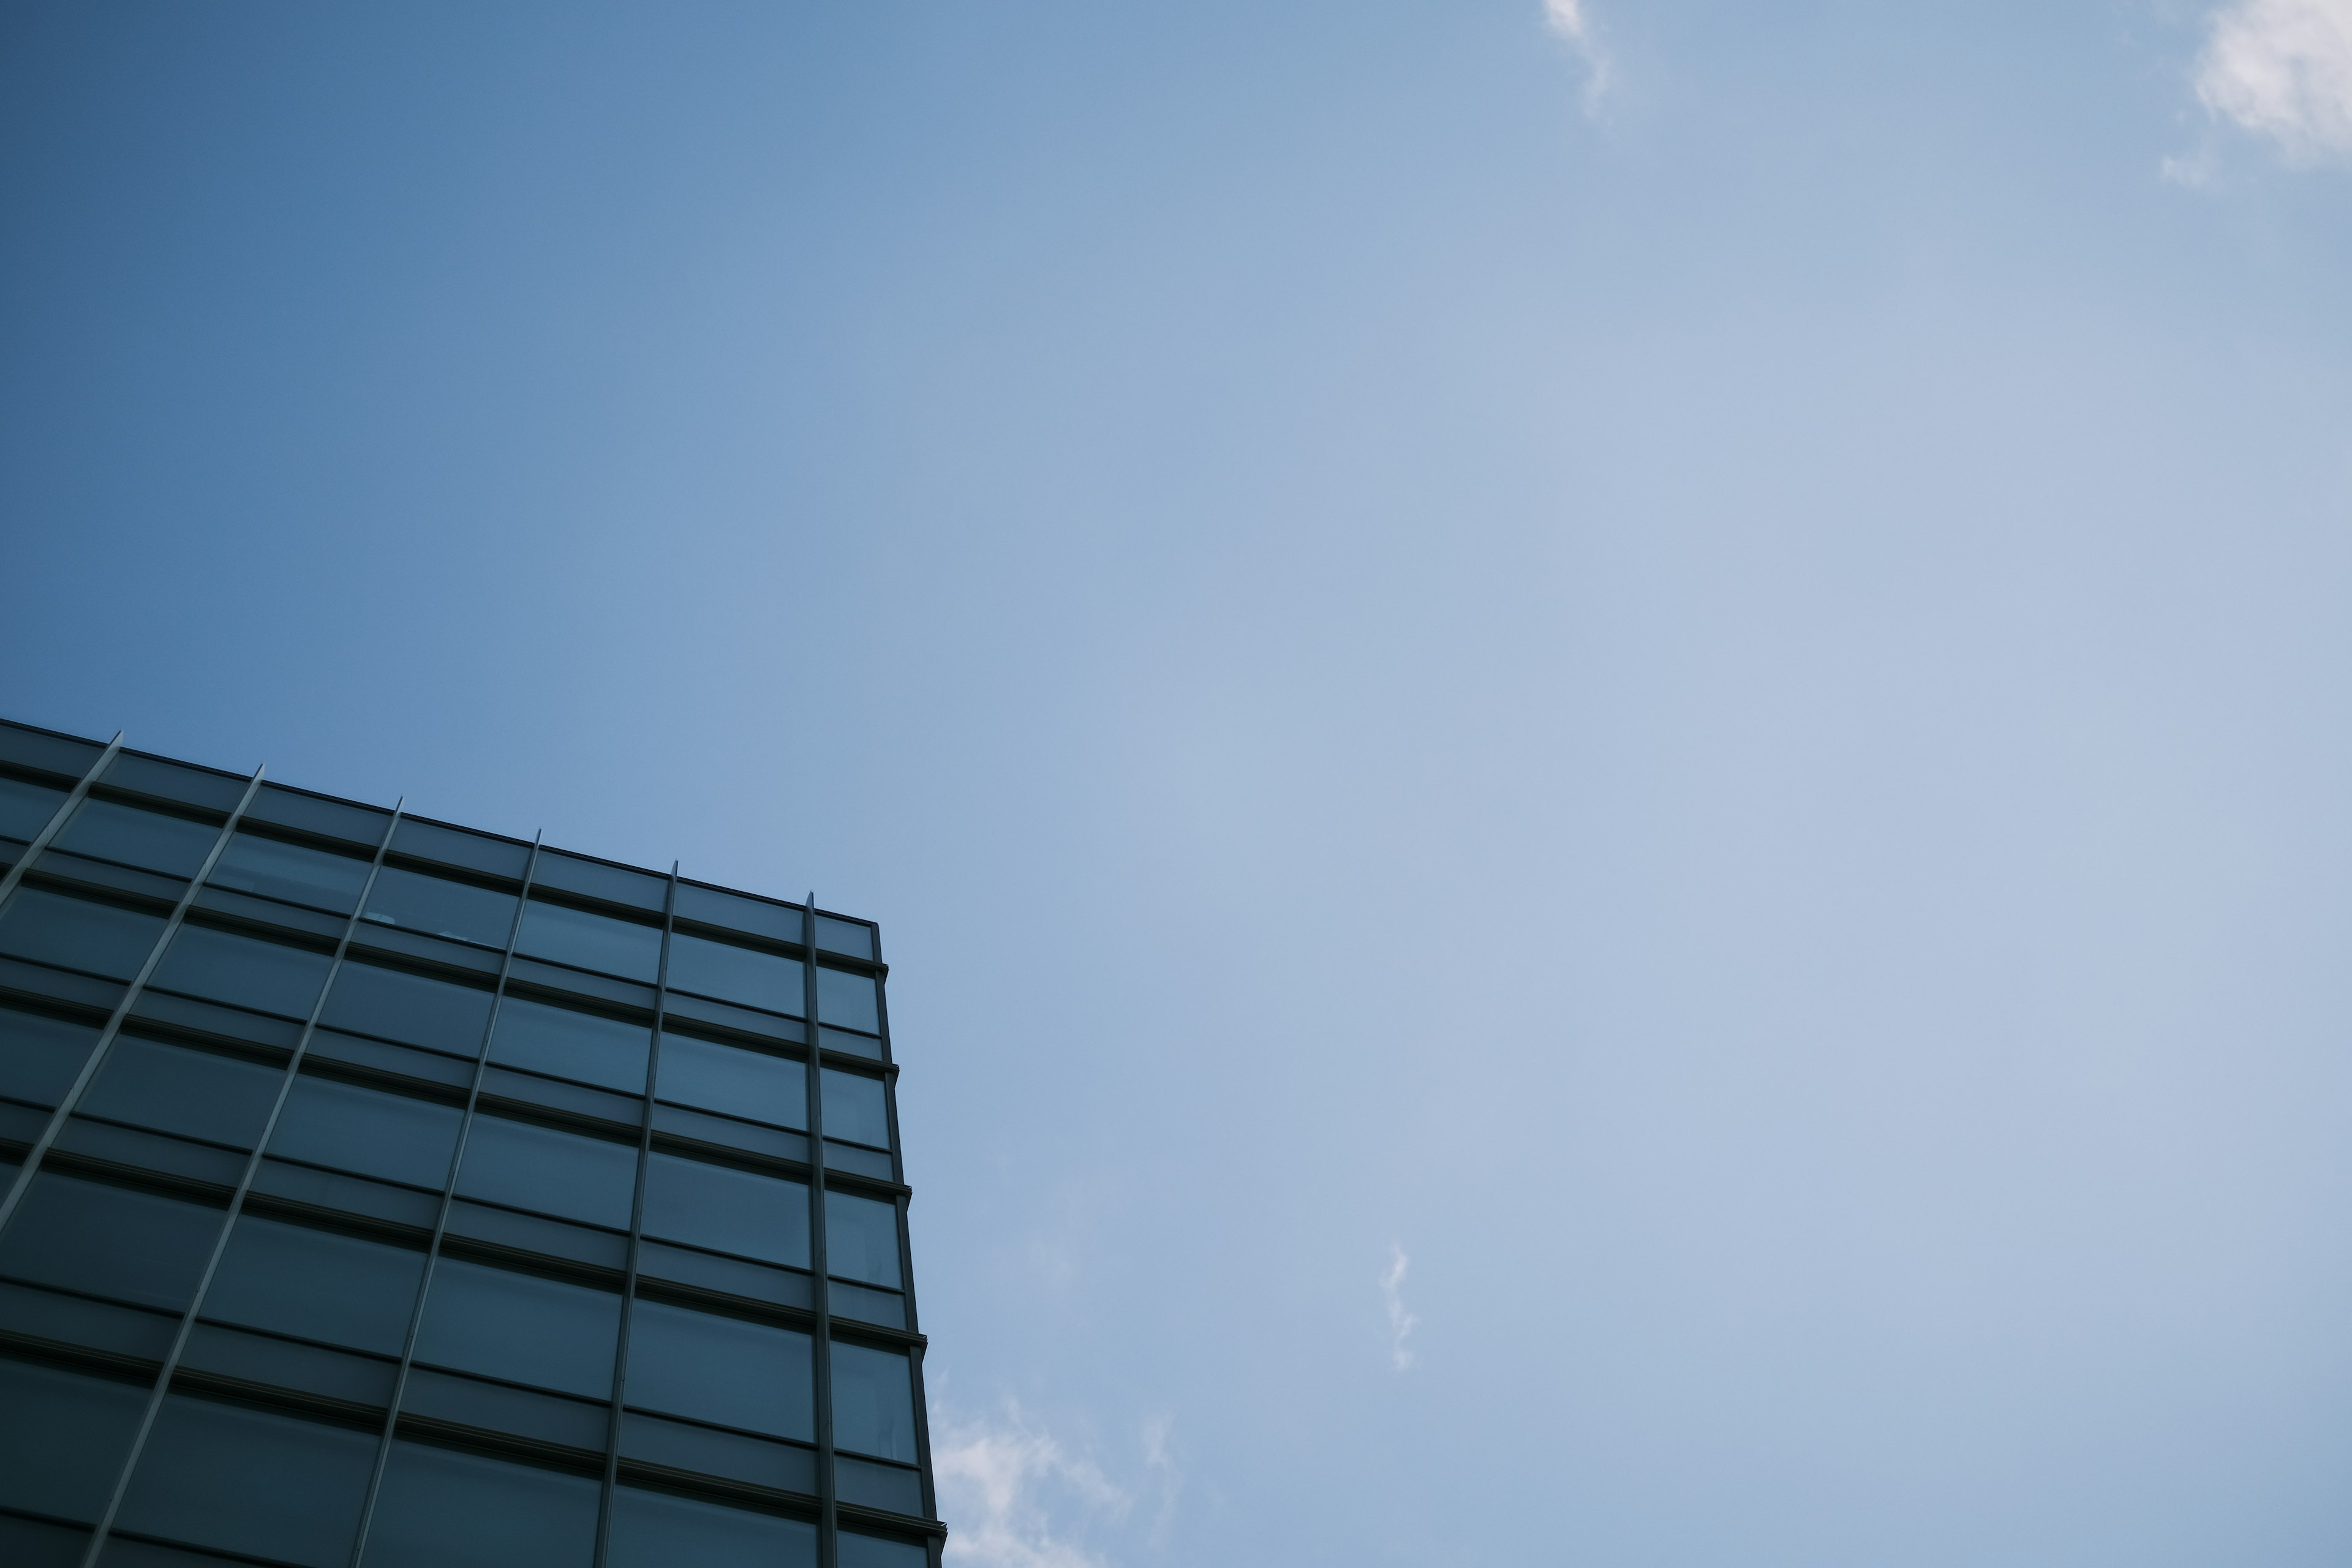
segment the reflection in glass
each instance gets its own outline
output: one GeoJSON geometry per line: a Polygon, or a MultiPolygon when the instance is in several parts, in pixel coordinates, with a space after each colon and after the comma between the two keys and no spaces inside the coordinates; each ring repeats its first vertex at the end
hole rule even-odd
{"type": "Polygon", "coordinates": [[[607,1568],[673,1568],[674,1564],[691,1563],[697,1568],[816,1568],[815,1526],[803,1521],[760,1513],[669,1493],[621,1486],[614,1491],[607,1547],[607,1568]]]}
{"type": "Polygon", "coordinates": [[[835,1276],[897,1289],[901,1288],[896,1205],[829,1189],[825,1194],[827,1272],[835,1276]]]}
{"type": "Polygon", "coordinates": [[[0,1505],[83,1521],[95,1521],[105,1509],[147,1402],[146,1386],[96,1378],[16,1361],[0,1361],[0,1505]]]}
{"type": "Polygon", "coordinates": [[[878,990],[874,977],[820,965],[817,973],[818,1005],[821,1021],[833,1026],[871,1033],[880,1032],[878,990]]]}
{"type": "Polygon", "coordinates": [[[20,887],[0,915],[0,952],[117,979],[131,978],[147,958],[165,923],[163,918],[41,889],[20,887]]]}
{"type": "Polygon", "coordinates": [[[685,1036],[664,1034],[659,1058],[659,1098],[669,1101],[789,1128],[806,1129],[806,1067],[801,1062],[685,1036]]]}
{"type": "Polygon", "coordinates": [[[814,1439],[812,1340],[806,1333],[641,1299],[633,1307],[625,1397],[631,1406],[805,1441],[814,1439]]]}
{"type": "Polygon", "coordinates": [[[154,986],[285,1016],[306,1019],[324,984],[332,961],[327,954],[195,925],[183,925],[150,981],[154,986]]]}
{"type": "Polygon", "coordinates": [[[491,1040],[490,1058],[494,1062],[635,1094],[645,1091],[651,1031],[643,1026],[509,996],[499,1008],[491,1040]]]}
{"type": "Polygon", "coordinates": [[[533,900],[527,900],[517,950],[535,957],[649,983],[656,978],[661,935],[659,929],[533,900]]]}
{"type": "Polygon", "coordinates": [[[929,1553],[924,1546],[905,1541],[865,1535],[855,1531],[842,1531],[837,1537],[836,1568],[928,1568],[929,1553]]]}
{"type": "Polygon", "coordinates": [[[211,884],[341,914],[349,914],[366,883],[369,862],[239,832],[232,837],[208,879],[211,884]]]}
{"type": "Polygon", "coordinates": [[[224,1211],[114,1185],[44,1172],[35,1174],[30,1190],[0,1239],[0,1275],[173,1311],[186,1308],[225,1217],[224,1211]]]}
{"type": "Polygon", "coordinates": [[[376,1445],[372,1433],[175,1394],[164,1401],[142,1450],[119,1517],[119,1528],[310,1568],[341,1568],[350,1555],[376,1445]]]}
{"type": "Polygon", "coordinates": [[[109,801],[87,798],[54,842],[58,848],[184,878],[194,876],[219,834],[216,826],[109,801]]]}
{"type": "Polygon", "coordinates": [[[635,1148],[499,1117],[478,1116],[469,1132],[456,1189],[459,1194],[617,1229],[627,1228],[635,1192],[635,1148]]]}
{"type": "Polygon", "coordinates": [[[204,1318],[389,1355],[400,1353],[424,1266],[424,1253],[330,1231],[298,1226],[247,1214],[238,1218],[204,1303],[204,1318]]]}
{"type": "Polygon", "coordinates": [[[588,1568],[593,1554],[600,1489],[596,1480],[404,1440],[392,1444],[361,1568],[588,1568]]]}
{"type": "Polygon", "coordinates": [[[327,1025],[468,1058],[478,1057],[492,1003],[491,992],[387,968],[347,961],[338,973],[320,1020],[327,1025]]]}
{"type": "Polygon", "coordinates": [[[0,835],[29,841],[41,832],[66,797],[66,792],[7,777],[0,777],[0,835]]]}
{"type": "Polygon", "coordinates": [[[831,1357],[834,1437],[837,1447],[910,1464],[916,1461],[910,1369],[906,1354],[835,1341],[831,1357]]]}
{"type": "Polygon", "coordinates": [[[79,1108],[84,1113],[184,1136],[250,1149],[261,1133],[284,1069],[127,1035],[118,1037],[79,1108]]]}
{"type": "Polygon", "coordinates": [[[512,926],[517,900],[515,895],[394,867],[383,868],[370,893],[363,920],[490,947],[504,948],[512,926]]]}
{"type": "Polygon", "coordinates": [[[0,1095],[44,1107],[55,1107],[70,1086],[99,1037],[97,1028],[48,1016],[0,1008],[0,1095]]]}
{"type": "Polygon", "coordinates": [[[270,1154],[436,1190],[444,1186],[462,1114],[456,1107],[327,1079],[306,1073],[297,1077],[268,1149],[270,1154]]]}
{"type": "Polygon", "coordinates": [[[802,961],[683,933],[673,933],[667,983],[672,988],[796,1016],[804,1013],[804,972],[802,961]]]}
{"type": "Polygon", "coordinates": [[[445,1257],[436,1266],[418,1331],[416,1358],[430,1364],[598,1399],[610,1398],[621,1303],[617,1293],[445,1257]]]}
{"type": "Polygon", "coordinates": [[[803,1268],[810,1265],[807,1188],[801,1183],[656,1152],[650,1155],[645,1196],[644,1230],[648,1236],[803,1268]]]}
{"type": "Polygon", "coordinates": [[[887,1149],[889,1145],[887,1113],[882,1080],[827,1067],[821,1073],[824,1135],[828,1137],[887,1149]]]}

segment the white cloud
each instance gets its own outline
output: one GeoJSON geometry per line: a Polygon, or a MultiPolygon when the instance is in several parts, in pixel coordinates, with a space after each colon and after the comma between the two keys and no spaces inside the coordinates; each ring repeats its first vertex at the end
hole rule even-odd
{"type": "Polygon", "coordinates": [[[1401,1373],[1414,1365],[1415,1352],[1407,1345],[1407,1339],[1418,1321],[1417,1317],[1404,1308],[1400,1289],[1409,1269],[1410,1259],[1401,1246],[1392,1242],[1391,1246],[1391,1265],[1380,1281],[1391,1336],[1391,1354],[1394,1365],[1401,1373]]]}
{"type": "Polygon", "coordinates": [[[2209,110],[2273,142],[2293,161],[2352,160],[2352,0],[2234,0],[2216,13],[2194,79],[2198,96],[2209,110]]]}
{"type": "MultiPolygon", "coordinates": [[[[1123,1522],[1134,1505],[1130,1492],[1111,1480],[1091,1458],[1072,1450],[1026,1418],[1017,1405],[1009,1404],[1000,1420],[950,1421],[934,1411],[933,1460],[942,1515],[950,1528],[946,1559],[973,1568],[1112,1568],[1109,1563],[1080,1540],[1094,1529],[1123,1522]]],[[[1163,1420],[1146,1425],[1142,1435],[1146,1465],[1160,1475],[1160,1513],[1153,1532],[1163,1537],[1173,1518],[1176,1488],[1181,1484],[1169,1446],[1169,1425],[1163,1420]]]]}
{"type": "Polygon", "coordinates": [[[1568,45],[1581,63],[1585,75],[1584,106],[1588,115],[1596,114],[1613,79],[1613,62],[1602,41],[1584,0],[1544,0],[1545,23],[1550,31],[1568,45]]]}

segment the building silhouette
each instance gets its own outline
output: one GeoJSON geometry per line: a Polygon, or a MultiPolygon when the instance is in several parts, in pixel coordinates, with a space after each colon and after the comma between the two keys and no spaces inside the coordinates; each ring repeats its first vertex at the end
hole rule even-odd
{"type": "Polygon", "coordinates": [[[927,1568],[939,1555],[878,932],[866,921],[24,726],[0,724],[0,1554],[11,1567],[289,1564],[310,1568],[927,1568]]]}

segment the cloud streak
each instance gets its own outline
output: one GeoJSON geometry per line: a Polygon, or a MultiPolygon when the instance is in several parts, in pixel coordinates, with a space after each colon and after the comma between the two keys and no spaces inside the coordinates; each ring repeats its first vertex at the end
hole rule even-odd
{"type": "Polygon", "coordinates": [[[2209,111],[2274,143],[2292,163],[2352,162],[2352,0],[2235,0],[2216,13],[2194,76],[2196,94],[2209,111]]]}
{"type": "Polygon", "coordinates": [[[1544,0],[1544,16],[1547,28],[1568,46],[1580,61],[1584,72],[1583,106],[1588,116],[1596,115],[1613,81],[1613,61],[1604,45],[1584,0],[1544,0]]]}
{"type": "MultiPolygon", "coordinates": [[[[1086,1538],[1123,1524],[1136,1507],[1135,1492],[1110,1479],[1091,1458],[1075,1451],[1028,1418],[1017,1404],[1009,1403],[1001,1419],[949,1420],[934,1409],[934,1468],[941,1496],[941,1511],[950,1527],[946,1560],[959,1568],[1114,1568],[1086,1538]]],[[[1144,1465],[1159,1495],[1149,1534],[1154,1546],[1164,1545],[1172,1529],[1183,1479],[1172,1444],[1172,1424],[1163,1416],[1146,1423],[1140,1434],[1144,1465]]]]}
{"type": "Polygon", "coordinates": [[[1391,1355],[1393,1365],[1400,1373],[1408,1370],[1415,1363],[1416,1355],[1407,1342],[1419,1319],[1403,1306],[1402,1286],[1409,1269],[1411,1261],[1400,1244],[1391,1244],[1391,1264],[1380,1281],[1391,1332],[1391,1355]]]}

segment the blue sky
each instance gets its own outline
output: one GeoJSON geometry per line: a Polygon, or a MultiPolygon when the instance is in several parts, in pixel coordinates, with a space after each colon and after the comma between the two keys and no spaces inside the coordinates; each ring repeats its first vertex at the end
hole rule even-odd
{"type": "Polygon", "coordinates": [[[2321,1565],[2352,1556],[2352,8],[2343,0],[1756,7],[1674,0],[959,5],[16,5],[0,16],[0,704],[9,715],[473,823],[872,914],[885,926],[940,1459],[961,1568],[1150,1568],[1153,1564],[2321,1565]]]}

